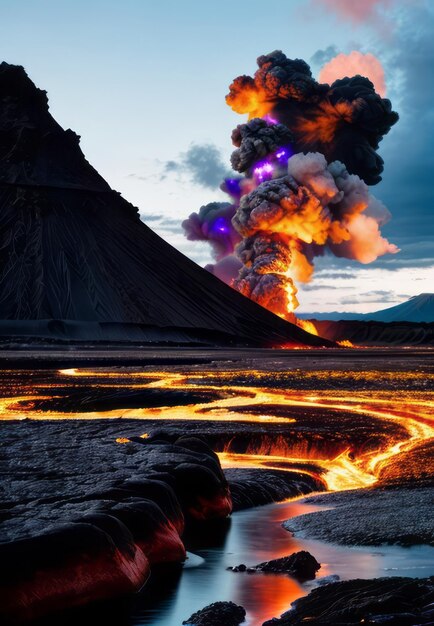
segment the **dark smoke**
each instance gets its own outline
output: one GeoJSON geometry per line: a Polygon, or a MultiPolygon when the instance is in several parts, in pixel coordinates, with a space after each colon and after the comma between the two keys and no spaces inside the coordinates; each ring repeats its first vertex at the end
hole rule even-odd
{"type": "Polygon", "coordinates": [[[252,167],[256,162],[274,152],[280,147],[290,145],[293,141],[293,136],[290,130],[285,126],[281,124],[274,124],[259,118],[251,119],[247,124],[242,124],[237,126],[232,133],[232,143],[239,148],[233,152],[231,156],[231,162],[233,169],[239,172],[244,172],[252,167]]]}

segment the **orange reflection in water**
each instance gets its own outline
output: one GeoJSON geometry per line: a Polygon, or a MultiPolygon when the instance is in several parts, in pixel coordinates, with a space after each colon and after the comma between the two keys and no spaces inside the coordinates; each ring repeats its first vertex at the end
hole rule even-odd
{"type": "Polygon", "coordinates": [[[267,620],[280,615],[289,609],[292,602],[308,593],[308,589],[303,587],[300,583],[286,575],[270,574],[251,574],[242,573],[236,575],[245,577],[240,586],[240,592],[237,596],[237,603],[245,607],[251,607],[249,611],[249,622],[259,626],[267,620]],[[252,598],[254,598],[254,605],[252,606],[252,598]],[[266,580],[260,580],[266,576],[266,580]]]}

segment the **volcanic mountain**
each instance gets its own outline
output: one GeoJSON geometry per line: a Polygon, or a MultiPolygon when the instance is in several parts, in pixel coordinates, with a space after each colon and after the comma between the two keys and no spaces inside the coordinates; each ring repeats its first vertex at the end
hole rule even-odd
{"type": "Polygon", "coordinates": [[[177,251],[148,228],[139,218],[138,210],[116,193],[86,160],[79,146],[79,138],[72,130],[63,130],[49,112],[47,94],[35,86],[22,67],[1,63],[0,68],[0,334],[4,336],[39,337],[73,340],[132,340],[158,342],[246,343],[265,345],[295,344],[324,345],[328,343],[283,320],[239,294],[177,251]]]}

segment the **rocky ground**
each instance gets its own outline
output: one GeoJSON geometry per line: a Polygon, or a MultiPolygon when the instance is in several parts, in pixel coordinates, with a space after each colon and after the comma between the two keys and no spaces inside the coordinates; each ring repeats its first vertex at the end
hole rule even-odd
{"type": "MultiPolygon", "coordinates": [[[[335,394],[356,392],[369,403],[371,391],[390,392],[398,401],[403,392],[428,394],[434,377],[431,355],[416,351],[380,353],[352,351],[335,354],[314,353],[297,355],[288,351],[185,351],[141,351],[134,356],[152,372],[164,365],[167,371],[177,371],[185,363],[185,377],[178,386],[143,388],[147,380],[144,369],[140,388],[116,378],[117,367],[103,383],[43,369],[48,361],[26,354],[27,372],[12,368],[2,373],[0,397],[4,413],[22,418],[1,423],[2,445],[0,453],[0,615],[6,624],[40,617],[44,623],[46,613],[136,591],[147,579],[151,568],[163,563],[179,563],[185,556],[184,538],[193,527],[225,518],[230,511],[325,489],[323,469],[305,458],[327,458],[348,448],[356,456],[407,438],[403,423],[327,406],[289,406],[284,403],[285,391],[324,390],[335,394]],[[222,471],[215,450],[229,450],[233,452],[283,455],[298,451],[305,460],[282,469],[234,468],[222,471]],[[109,410],[139,409],[144,406],[156,414],[145,419],[58,419],[79,413],[81,418],[109,410]],[[249,391],[247,387],[282,389],[282,402],[267,399],[264,411],[260,392],[249,391]],[[170,419],[171,410],[195,413],[194,420],[170,419]],[[219,404],[224,403],[224,416],[236,416],[231,422],[221,418],[219,404]],[[40,420],[22,419],[33,411],[40,420]],[[264,413],[275,421],[260,421],[264,413]],[[23,396],[15,402],[4,399],[23,396]]],[[[392,459],[379,471],[377,488],[315,496],[315,502],[331,508],[290,520],[286,527],[303,535],[346,544],[433,543],[434,533],[430,515],[433,498],[432,442],[425,441],[392,459]]],[[[100,360],[107,366],[107,353],[79,352],[72,359],[85,366],[100,360]]],[[[50,353],[51,367],[68,366],[70,355],[50,353]]],[[[339,602],[354,606],[347,586],[339,602]]],[[[333,586],[323,587],[334,595],[333,586]]]]}
{"type": "Polygon", "coordinates": [[[199,523],[226,517],[232,508],[229,489],[217,457],[205,443],[195,438],[183,437],[172,443],[156,439],[152,444],[140,438],[125,445],[116,442],[114,425],[106,429],[102,421],[85,423],[44,421],[2,424],[3,445],[0,466],[2,477],[0,562],[0,613],[5,623],[42,616],[49,610],[61,609],[134,591],[141,587],[147,579],[152,563],[179,562],[185,558],[185,549],[181,538],[185,525],[191,520],[199,523]]]}
{"type": "MultiPolygon", "coordinates": [[[[217,456],[203,440],[185,435],[180,437],[159,435],[150,439],[141,437],[143,433],[136,420],[48,420],[38,421],[2,422],[1,483],[0,542],[0,615],[6,624],[42,616],[48,612],[135,591],[145,582],[153,564],[179,562],[185,558],[183,535],[185,527],[225,518],[232,511],[232,498],[217,456]]],[[[236,509],[315,490],[321,487],[320,481],[302,474],[275,471],[265,473],[258,479],[259,471],[231,470],[228,477],[232,484],[236,509]]]]}
{"type": "Polygon", "coordinates": [[[411,626],[434,623],[434,578],[423,579],[397,578],[391,577],[371,580],[353,580],[334,583],[315,589],[307,596],[296,601],[292,609],[280,618],[267,621],[263,626],[296,626],[308,623],[314,626],[349,626],[355,624],[381,624],[393,626],[411,626]]]}
{"type": "Polygon", "coordinates": [[[434,520],[432,514],[434,502],[434,486],[416,488],[412,487],[355,490],[321,495],[307,499],[307,502],[324,505],[333,508],[312,513],[293,518],[283,523],[286,529],[300,536],[349,545],[372,545],[391,544],[408,545],[425,544],[434,545],[434,520]]]}

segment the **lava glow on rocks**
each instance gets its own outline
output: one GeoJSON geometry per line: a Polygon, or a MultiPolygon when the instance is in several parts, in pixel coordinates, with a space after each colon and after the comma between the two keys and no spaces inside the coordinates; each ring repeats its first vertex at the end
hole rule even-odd
{"type": "MultiPolygon", "coordinates": [[[[212,394],[202,401],[172,406],[161,405],[145,408],[122,408],[122,396],[117,407],[106,410],[52,410],[49,402],[59,396],[47,394],[48,384],[41,385],[41,396],[34,381],[28,395],[22,389],[19,397],[7,397],[0,400],[1,419],[78,419],[131,418],[151,421],[194,422],[209,425],[211,434],[213,425],[228,423],[234,429],[237,423],[245,429],[248,424],[263,425],[269,437],[273,437],[273,429],[288,428],[288,434],[274,435],[273,444],[264,435],[262,445],[257,438],[249,442],[249,431],[244,435],[246,442],[243,454],[234,448],[233,439],[217,445],[216,449],[224,468],[243,467],[303,472],[320,478],[329,490],[342,490],[369,486],[375,483],[381,470],[398,454],[409,451],[434,436],[433,412],[434,392],[378,391],[358,391],[350,392],[313,388],[308,390],[284,389],[254,385],[254,381],[271,383],[275,381],[274,373],[253,370],[232,372],[200,371],[181,372],[65,369],[58,372],[56,377],[59,387],[75,389],[75,379],[82,378],[86,389],[151,390],[157,393],[171,391],[212,394]],[[349,444],[344,437],[344,425],[330,427],[332,419],[343,419],[349,415],[354,416],[350,430],[365,427],[365,420],[375,420],[386,434],[373,443],[372,436],[364,434],[360,445],[349,444]],[[297,428],[303,428],[304,413],[317,415],[314,429],[306,434],[313,440],[308,447],[293,438],[297,428]],[[327,427],[338,436],[337,448],[329,444],[327,427]],[[235,376],[248,380],[249,384],[233,382],[235,376]]],[[[426,374],[414,372],[382,372],[386,381],[398,378],[422,382],[426,374]]],[[[333,372],[309,371],[300,373],[309,382],[333,379],[333,372]]],[[[347,371],[344,376],[350,380],[373,380],[374,372],[347,371]]],[[[119,437],[116,442],[128,445],[128,438],[119,437]]],[[[152,437],[152,432],[142,434],[143,438],[152,437]]]]}

